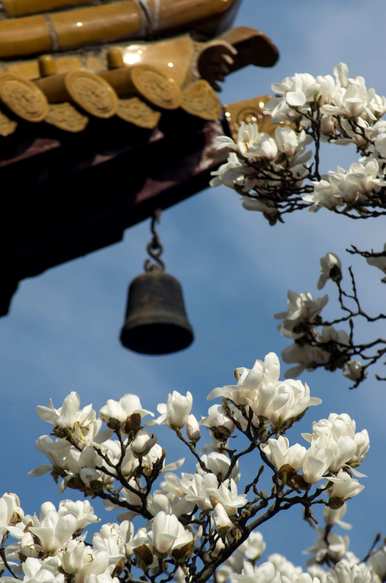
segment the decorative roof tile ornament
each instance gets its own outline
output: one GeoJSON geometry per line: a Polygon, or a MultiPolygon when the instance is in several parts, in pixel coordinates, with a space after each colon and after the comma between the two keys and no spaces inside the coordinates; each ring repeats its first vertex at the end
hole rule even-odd
{"type": "Polygon", "coordinates": [[[239,0],[131,0],[3,0],[0,4],[2,10],[0,18],[0,135],[7,136],[26,123],[42,123],[71,133],[84,132],[90,118],[103,119],[115,118],[143,129],[155,129],[167,113],[178,109],[206,121],[218,121],[224,114],[217,92],[226,75],[246,65],[272,66],[278,58],[277,49],[265,35],[249,28],[228,29],[239,5],[239,0]]]}
{"type": "Polygon", "coordinates": [[[231,28],[241,0],[0,0],[0,169],[3,195],[0,217],[0,259],[3,269],[0,285],[0,317],[7,314],[19,282],[60,264],[121,241],[127,229],[152,215],[156,209],[166,209],[206,188],[213,169],[218,166],[220,153],[213,147],[215,137],[226,131],[236,134],[241,121],[269,122],[262,115],[262,97],[224,108],[218,94],[227,75],[249,65],[271,67],[278,58],[278,50],[266,35],[248,27],[231,28]]]}

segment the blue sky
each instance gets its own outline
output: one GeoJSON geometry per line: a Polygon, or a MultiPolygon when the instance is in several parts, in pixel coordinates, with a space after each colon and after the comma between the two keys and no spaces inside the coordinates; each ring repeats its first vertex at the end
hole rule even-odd
{"type": "MultiPolygon", "coordinates": [[[[193,391],[196,414],[204,414],[207,407],[206,395],[212,387],[230,382],[235,366],[248,366],[271,350],[278,352],[287,344],[279,335],[272,314],[285,308],[287,289],[315,291],[320,256],[329,251],[342,252],[352,241],[364,247],[380,247],[384,244],[383,221],[359,223],[322,213],[293,215],[284,226],[269,227],[260,216],[243,210],[233,192],[221,188],[204,192],[163,214],[161,234],[166,249],[165,258],[170,272],[183,282],[190,317],[197,335],[193,348],[174,356],[158,358],[143,357],[123,350],[118,341],[128,282],[142,270],[145,244],[148,240],[148,224],[142,224],[128,231],[123,243],[62,266],[22,284],[12,306],[11,314],[0,322],[1,367],[0,378],[2,397],[0,436],[1,490],[18,491],[28,512],[33,512],[45,499],[60,499],[55,486],[49,478],[31,479],[26,471],[44,461],[33,445],[36,438],[48,430],[34,414],[36,404],[45,404],[51,396],[58,405],[70,390],[78,390],[84,403],[92,402],[99,408],[107,398],[117,398],[127,392],[139,393],[146,408],[152,409],[173,389],[193,391]]],[[[364,2],[357,0],[274,0],[269,3],[244,0],[238,22],[268,32],[281,49],[281,61],[274,70],[247,69],[228,79],[223,95],[225,103],[270,92],[271,83],[295,72],[328,73],[338,61],[348,62],[353,74],[363,74],[379,93],[386,94],[384,25],[385,10],[383,0],[364,2]]],[[[323,405],[310,411],[300,429],[332,411],[347,411],[357,419],[359,428],[368,427],[373,443],[364,471],[368,474],[365,491],[351,503],[347,519],[355,525],[352,532],[353,550],[363,556],[374,534],[385,529],[386,499],[384,462],[386,387],[370,379],[359,391],[348,393],[346,381],[324,372],[306,376],[314,394],[323,398],[323,405]]],[[[271,552],[283,552],[297,564],[304,562],[302,550],[313,542],[313,534],[297,510],[272,522],[263,530],[271,552]]],[[[360,261],[353,264],[361,277],[361,294],[367,304],[382,310],[384,292],[378,272],[360,261]]],[[[326,169],[350,161],[351,151],[330,148],[325,154],[326,169]]],[[[170,458],[180,453],[172,439],[167,439],[170,458]]]]}

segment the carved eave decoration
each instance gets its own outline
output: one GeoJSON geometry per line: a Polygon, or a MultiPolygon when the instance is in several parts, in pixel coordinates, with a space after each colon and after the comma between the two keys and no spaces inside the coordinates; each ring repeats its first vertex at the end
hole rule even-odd
{"type": "Polygon", "coordinates": [[[207,188],[211,174],[225,154],[213,149],[214,137],[224,131],[236,137],[240,122],[258,120],[260,127],[269,131],[271,122],[262,115],[265,98],[261,97],[224,107],[218,94],[227,75],[249,65],[268,67],[274,65],[278,57],[278,50],[265,34],[246,27],[230,28],[240,0],[9,0],[0,0],[0,167],[3,197],[0,218],[0,257],[3,268],[0,283],[0,317],[8,313],[12,297],[22,279],[35,276],[52,267],[121,241],[126,229],[150,216],[157,209],[165,209],[207,188]]]}
{"type": "Polygon", "coordinates": [[[229,73],[249,65],[271,66],[277,61],[278,51],[267,36],[250,28],[234,28],[213,37],[226,27],[238,4],[233,0],[211,0],[205,3],[197,0],[124,0],[64,10],[64,5],[92,4],[86,0],[3,0],[4,18],[0,20],[0,136],[9,137],[20,129],[34,132],[41,136],[53,129],[70,133],[83,132],[91,122],[114,120],[148,131],[156,130],[165,118],[170,118],[178,111],[205,121],[219,121],[223,115],[223,108],[218,95],[220,84],[229,73]]]}

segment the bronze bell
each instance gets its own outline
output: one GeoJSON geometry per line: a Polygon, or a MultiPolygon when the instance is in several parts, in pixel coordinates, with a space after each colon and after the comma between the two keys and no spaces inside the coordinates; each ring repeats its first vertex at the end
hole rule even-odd
{"type": "Polygon", "coordinates": [[[151,355],[162,355],[174,353],[189,347],[194,339],[193,331],[188,319],[185,306],[182,288],[178,280],[165,272],[165,265],[161,258],[163,248],[156,229],[156,225],[159,221],[160,211],[156,211],[151,222],[152,240],[146,247],[150,258],[145,261],[145,273],[135,278],[129,288],[127,305],[124,325],[121,331],[120,340],[124,347],[139,353],[151,355]]]}
{"type": "Polygon", "coordinates": [[[138,353],[153,355],[163,355],[173,353],[185,349],[191,345],[194,338],[193,331],[188,319],[185,307],[182,288],[177,279],[161,270],[152,270],[141,275],[134,279],[129,288],[128,299],[125,322],[121,332],[120,340],[123,346],[138,353]]]}

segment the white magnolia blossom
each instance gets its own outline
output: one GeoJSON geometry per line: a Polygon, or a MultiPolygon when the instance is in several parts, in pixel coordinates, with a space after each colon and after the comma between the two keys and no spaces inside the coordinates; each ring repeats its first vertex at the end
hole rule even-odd
{"type": "Polygon", "coordinates": [[[347,530],[351,530],[351,524],[350,524],[341,520],[347,512],[347,505],[348,504],[344,503],[334,510],[334,508],[326,507],[324,511],[324,517],[326,525],[328,526],[339,525],[342,529],[347,530]]]}
{"type": "Polygon", "coordinates": [[[71,392],[64,400],[62,406],[56,409],[50,399],[49,406],[37,406],[37,412],[40,418],[54,426],[54,433],[60,437],[65,437],[68,431],[71,436],[73,441],[81,448],[92,443],[94,440],[98,442],[102,422],[97,416],[91,404],[81,408],[79,395],[75,392],[71,392]]]}
{"type": "Polygon", "coordinates": [[[241,574],[233,574],[231,577],[232,583],[293,583],[319,583],[318,579],[312,577],[309,573],[305,573],[299,568],[294,567],[291,563],[279,555],[271,555],[268,561],[258,566],[254,566],[250,563],[246,561],[241,574]]]}
{"type": "Polygon", "coordinates": [[[156,439],[154,435],[149,435],[145,430],[140,430],[136,435],[135,439],[131,442],[131,449],[136,456],[142,457],[148,454],[156,443],[156,439]]]}
{"type": "Polygon", "coordinates": [[[282,350],[282,357],[284,361],[289,364],[295,364],[297,365],[288,369],[285,374],[285,378],[296,378],[306,370],[313,370],[318,366],[328,363],[331,355],[326,351],[319,347],[306,344],[300,344],[294,343],[282,350]]]}
{"type": "Polygon", "coordinates": [[[212,405],[208,410],[208,416],[201,419],[201,425],[208,427],[212,432],[216,439],[228,438],[234,430],[235,428],[234,422],[228,417],[222,405],[212,405]]]}
{"type": "Polygon", "coordinates": [[[224,507],[221,503],[217,503],[213,511],[213,519],[215,527],[218,532],[223,533],[234,527],[234,525],[224,507]]]}
{"type": "Polygon", "coordinates": [[[186,421],[186,429],[187,435],[190,441],[194,443],[196,443],[201,439],[200,425],[198,421],[194,415],[192,414],[191,414],[187,416],[186,421]]]}
{"type": "Polygon", "coordinates": [[[260,416],[267,419],[275,426],[279,426],[299,417],[311,406],[320,404],[320,399],[311,396],[309,387],[301,382],[289,379],[280,381],[280,363],[276,354],[270,352],[263,361],[257,360],[252,369],[242,368],[237,370],[238,381],[236,385],[230,385],[214,389],[207,398],[223,397],[232,401],[238,405],[248,405],[256,417],[260,416]]]}
{"type": "Polygon", "coordinates": [[[119,561],[125,558],[131,541],[134,535],[134,527],[130,521],[125,520],[118,524],[116,523],[105,523],[98,532],[94,534],[92,542],[95,551],[107,553],[109,557],[109,563],[114,565],[119,561]]]}
{"type": "Polygon", "coordinates": [[[169,393],[167,403],[162,403],[157,406],[157,409],[160,415],[154,422],[154,424],[167,424],[173,428],[182,428],[187,422],[188,418],[191,413],[193,400],[192,394],[188,391],[185,396],[176,391],[171,392],[173,393],[169,393]]]}
{"type": "Polygon", "coordinates": [[[155,517],[152,522],[151,528],[150,537],[154,550],[161,555],[168,555],[174,550],[192,546],[193,541],[193,537],[192,533],[184,528],[183,526],[174,515],[169,515],[161,511],[155,517]]]}
{"type": "Polygon", "coordinates": [[[384,547],[372,553],[369,559],[369,565],[382,581],[384,581],[386,577],[386,547],[384,547]]]}
{"type": "Polygon", "coordinates": [[[347,333],[343,330],[338,330],[333,327],[335,326],[323,326],[322,331],[317,336],[318,342],[322,344],[327,344],[332,342],[336,345],[336,349],[343,348],[349,345],[349,337],[347,333]]]}
{"type": "Polygon", "coordinates": [[[326,579],[327,583],[380,583],[380,580],[371,567],[363,563],[357,564],[345,558],[340,561],[326,579]]]}
{"type": "MultiPolygon", "coordinates": [[[[65,579],[64,574],[59,571],[60,563],[57,558],[49,558],[42,561],[36,558],[28,557],[22,565],[23,576],[23,583],[64,583],[65,579]]],[[[9,578],[10,581],[15,579],[9,578]]],[[[4,577],[1,579],[8,579],[4,577]]]]}
{"type": "Polygon", "coordinates": [[[287,337],[295,339],[301,338],[304,334],[306,327],[316,322],[321,312],[328,302],[328,296],[326,295],[320,298],[313,299],[312,295],[308,292],[297,293],[289,290],[288,295],[288,311],[275,314],[275,318],[283,320],[279,328],[281,334],[287,337]]]}
{"type": "Polygon", "coordinates": [[[333,533],[329,533],[327,538],[324,529],[318,529],[318,538],[314,545],[305,551],[310,555],[310,563],[322,563],[327,559],[336,562],[340,561],[346,556],[349,546],[350,541],[348,535],[344,536],[333,533]]]}
{"type": "Polygon", "coordinates": [[[1,496],[0,501],[0,540],[8,532],[12,533],[13,527],[22,521],[24,514],[22,509],[20,505],[20,499],[16,494],[12,493],[6,493],[1,496]]]}
{"type": "Polygon", "coordinates": [[[349,473],[341,469],[335,477],[329,477],[329,481],[333,483],[333,487],[330,491],[331,498],[335,499],[336,498],[343,501],[346,501],[362,492],[364,488],[364,486],[358,482],[358,480],[352,478],[349,473]]]}
{"type": "MultiPolygon", "coordinates": [[[[62,556],[62,567],[67,574],[73,576],[75,583],[97,583],[97,581],[107,583],[106,579],[112,581],[111,573],[108,571],[109,567],[109,556],[107,552],[103,551],[98,551],[87,545],[83,541],[74,539],[69,542],[62,556]],[[102,576],[101,580],[98,578],[102,576]]],[[[117,583],[116,579],[113,580],[117,583]]]]}
{"type": "Polygon", "coordinates": [[[261,449],[276,469],[280,471],[281,468],[285,466],[290,466],[293,470],[297,471],[302,469],[304,458],[306,454],[306,448],[299,444],[289,445],[289,439],[283,436],[280,436],[276,439],[270,438],[267,443],[262,445],[261,449]]]}
{"type": "Polygon", "coordinates": [[[368,199],[372,197],[373,193],[378,193],[382,187],[386,186],[386,181],[380,177],[380,167],[377,160],[364,158],[354,163],[346,170],[340,167],[333,171],[329,171],[327,175],[319,182],[314,184],[314,193],[304,195],[304,200],[312,204],[310,210],[316,211],[322,207],[329,209],[339,209],[345,206],[354,206],[360,203],[366,203],[368,199]]]}
{"type": "Polygon", "coordinates": [[[356,432],[356,422],[347,414],[341,414],[331,413],[328,418],[313,423],[312,430],[312,434],[303,434],[304,439],[312,444],[320,439],[326,439],[331,442],[331,447],[335,450],[329,468],[331,471],[336,472],[346,465],[354,468],[360,465],[367,455],[370,445],[368,431],[365,429],[360,432],[356,432]]]}
{"type": "Polygon", "coordinates": [[[341,262],[339,258],[335,253],[329,252],[324,256],[320,259],[321,273],[317,285],[317,287],[319,290],[323,288],[329,279],[332,279],[334,281],[340,281],[342,277],[341,269],[342,267],[341,262]]]}
{"type": "MultiPolygon", "coordinates": [[[[237,483],[240,478],[240,468],[238,463],[234,464],[233,468],[231,468],[231,460],[227,454],[215,451],[201,456],[201,461],[205,468],[217,476],[216,477],[222,481],[227,477],[232,477],[237,483]]],[[[204,472],[201,465],[197,463],[196,469],[199,474],[204,472]]]]}
{"type": "Polygon", "coordinates": [[[38,540],[40,548],[43,552],[52,553],[62,549],[66,543],[70,540],[74,533],[90,524],[97,522],[97,518],[89,502],[74,502],[67,500],[60,503],[57,511],[53,504],[49,502],[42,504],[39,515],[32,518],[29,530],[38,540]]]}
{"type": "MultiPolygon", "coordinates": [[[[308,127],[307,119],[304,114],[312,112],[312,107],[318,105],[320,108],[324,127],[331,130],[335,126],[334,119],[338,116],[352,120],[359,117],[367,122],[374,122],[385,114],[386,108],[386,99],[376,94],[374,90],[367,88],[363,77],[350,78],[347,65],[340,63],[334,69],[334,76],[329,75],[316,77],[307,73],[302,74],[298,73],[291,77],[287,77],[280,82],[273,85],[272,88],[276,96],[266,104],[266,111],[270,112],[275,123],[285,122],[289,120],[300,122],[304,127],[308,127]]],[[[333,137],[329,131],[326,137],[333,137]]]]}
{"type": "MultiPolygon", "coordinates": [[[[200,577],[199,569],[209,569],[216,562],[215,580],[219,583],[265,583],[352,583],[347,577],[372,577],[364,583],[379,583],[373,570],[359,563],[348,551],[348,539],[330,532],[328,545],[324,537],[310,551],[315,562],[340,561],[337,566],[321,571],[316,564],[306,572],[279,555],[271,555],[264,563],[259,562],[266,547],[262,535],[254,530],[259,512],[263,521],[288,508],[309,503],[311,512],[324,505],[326,527],[347,526],[342,521],[349,500],[363,490],[355,469],[361,464],[369,448],[369,438],[366,429],[357,433],[355,421],[346,414],[334,414],[313,424],[311,433],[303,434],[307,445],[291,444],[285,434],[319,399],[312,397],[308,385],[292,379],[280,380],[280,359],[270,352],[263,361],[257,360],[251,369],[243,367],[235,370],[235,384],[214,389],[208,397],[223,399],[222,403],[211,406],[201,422],[212,440],[201,446],[200,424],[192,413],[193,395],[171,392],[166,403],[158,405],[160,417],[152,423],[153,430],[162,433],[157,426],[164,423],[193,457],[192,474],[180,470],[183,459],[170,463],[167,459],[167,450],[158,443],[159,436],[142,427],[142,418],[149,414],[136,395],[127,394],[119,400],[109,400],[97,414],[91,406],[81,408],[79,397],[71,392],[60,408],[40,407],[37,413],[54,427],[52,435],[39,438],[37,446],[50,462],[32,471],[35,476],[49,471],[62,488],[78,489],[82,495],[101,499],[109,512],[119,512],[117,520],[94,527],[99,520],[89,500],[63,500],[57,507],[50,502],[43,503],[38,514],[26,515],[16,494],[7,493],[0,497],[0,524],[2,544],[0,583],[13,583],[15,576],[24,583],[118,583],[130,578],[163,578],[180,582],[200,577]],[[241,470],[247,454],[253,481],[241,479],[241,470]],[[245,450],[239,448],[239,439],[250,441],[245,450]],[[262,474],[263,467],[268,466],[270,475],[262,474]]],[[[325,338],[340,337],[338,332],[329,329],[325,338]]],[[[288,147],[292,136],[284,131],[281,148],[288,137],[288,147]]]]}
{"type": "Polygon", "coordinates": [[[242,122],[239,128],[237,141],[225,136],[219,136],[216,141],[215,146],[220,151],[228,150],[229,154],[226,162],[220,166],[218,170],[212,172],[211,186],[225,185],[240,192],[243,206],[248,210],[262,212],[270,222],[275,223],[277,219],[277,212],[269,200],[272,187],[276,187],[279,178],[282,172],[288,173],[293,181],[300,186],[307,175],[309,170],[307,164],[312,154],[306,149],[311,140],[304,131],[296,131],[289,127],[277,127],[271,135],[260,131],[256,123],[248,123],[242,122]],[[261,197],[249,196],[250,192],[256,190],[260,193],[261,197]]]}
{"type": "Polygon", "coordinates": [[[126,394],[117,401],[109,399],[103,407],[101,408],[100,413],[101,418],[106,421],[117,421],[123,424],[134,415],[137,415],[141,418],[148,415],[153,416],[153,413],[143,408],[140,400],[138,396],[133,394],[126,394]]]}
{"type": "Polygon", "coordinates": [[[262,132],[257,124],[241,123],[236,140],[223,136],[218,137],[215,146],[223,154],[228,153],[227,161],[213,173],[212,185],[217,186],[222,184],[235,190],[241,195],[242,204],[247,210],[261,212],[271,224],[278,223],[282,215],[308,206],[312,212],[324,207],[333,211],[346,212],[354,209],[361,215],[363,207],[383,206],[385,202],[377,200],[381,190],[385,187],[384,170],[386,158],[386,122],[382,118],[386,112],[386,98],[378,95],[374,89],[367,87],[363,76],[351,77],[347,65],[341,62],[333,69],[333,75],[314,76],[308,73],[297,73],[271,86],[275,96],[265,102],[264,115],[271,116],[272,124],[268,132],[262,132]],[[347,170],[340,168],[321,177],[319,166],[320,142],[355,145],[362,157],[347,170]]]}

